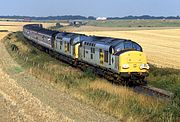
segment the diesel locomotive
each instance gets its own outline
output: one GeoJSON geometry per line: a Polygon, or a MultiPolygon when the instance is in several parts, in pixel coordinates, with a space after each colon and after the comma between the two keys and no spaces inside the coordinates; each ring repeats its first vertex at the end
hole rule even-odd
{"type": "Polygon", "coordinates": [[[116,38],[107,37],[93,36],[89,36],[82,34],[73,33],[50,30],[43,28],[41,24],[30,24],[23,27],[23,34],[25,38],[27,38],[30,43],[37,47],[38,47],[59,59],[75,66],[85,69],[89,68],[94,72],[118,83],[129,84],[134,84],[136,83],[145,84],[147,83],[145,79],[148,75],[149,66],[147,62],[147,58],[141,46],[137,43],[131,40],[116,38]]]}

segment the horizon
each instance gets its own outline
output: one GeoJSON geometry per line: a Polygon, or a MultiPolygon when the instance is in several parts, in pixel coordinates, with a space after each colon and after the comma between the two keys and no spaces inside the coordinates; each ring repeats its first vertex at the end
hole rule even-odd
{"type": "Polygon", "coordinates": [[[180,1],[176,0],[172,1],[168,0],[167,1],[161,0],[158,1],[154,0],[149,1],[141,0],[137,1],[129,0],[114,0],[108,1],[98,0],[100,1],[93,0],[89,1],[85,0],[77,0],[72,2],[71,0],[62,1],[60,0],[56,0],[46,1],[42,0],[36,1],[37,0],[26,1],[22,0],[16,1],[7,0],[2,2],[0,10],[0,15],[3,16],[23,16],[42,17],[55,16],[74,15],[87,16],[104,17],[118,17],[131,16],[129,15],[136,16],[148,15],[153,16],[179,16],[180,14],[180,6],[179,8],[180,1]]]}
{"type": "MultiPolygon", "coordinates": [[[[71,16],[79,16],[88,18],[89,17],[96,17],[94,18],[101,17],[105,17],[103,16],[91,16],[77,15],[58,15],[50,16],[52,15],[48,16],[35,16],[23,15],[0,15],[0,17],[9,17],[7,16],[12,17],[32,17],[36,18],[41,17],[43,18],[44,17],[44,18],[49,17],[56,17],[71,16]]],[[[113,16],[107,16],[107,18],[114,18],[119,17],[117,18],[131,17],[129,16],[136,17],[148,16],[151,17],[166,17],[164,18],[171,17],[180,17],[180,15],[171,16],[170,14],[170,16],[166,16],[160,15],[160,16],[146,15],[129,15],[125,16],[117,16],[111,17],[113,16]]]]}

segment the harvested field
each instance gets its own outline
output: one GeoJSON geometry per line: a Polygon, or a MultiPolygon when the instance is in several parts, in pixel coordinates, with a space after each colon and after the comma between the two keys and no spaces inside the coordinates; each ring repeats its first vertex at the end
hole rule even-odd
{"type": "MultiPolygon", "coordinates": [[[[65,121],[63,122],[72,121],[118,121],[117,119],[101,112],[88,105],[83,104],[70,95],[65,92],[61,89],[55,88],[54,84],[47,83],[46,81],[37,79],[37,78],[31,75],[15,61],[13,59],[7,51],[3,42],[7,42],[8,40],[7,38],[3,40],[2,38],[6,36],[9,32],[4,33],[0,33],[0,73],[0,122],[19,121],[31,121],[29,122],[37,121],[42,122],[44,121],[49,122],[53,121],[54,122],[59,121],[57,122],[65,121]]],[[[28,23],[8,23],[4,22],[5,25],[0,26],[4,30],[14,31],[13,32],[21,30],[23,25],[28,23]]],[[[45,27],[51,26],[51,23],[45,23],[45,27]]],[[[15,39],[9,39],[12,41],[15,39]]]]}
{"type": "MultiPolygon", "coordinates": [[[[11,32],[22,31],[23,24],[24,25],[29,24],[33,24],[38,23],[36,24],[40,23],[39,24],[42,22],[12,22],[0,21],[0,30],[7,30],[11,32]]],[[[54,26],[54,23],[43,23],[44,28],[45,27],[54,26]]]]}
{"type": "MultiPolygon", "coordinates": [[[[22,31],[22,29],[23,25],[30,24],[40,23],[39,24],[42,22],[14,22],[0,21],[0,30],[6,30],[10,32],[0,32],[0,40],[4,37],[9,33],[11,32],[22,31]]],[[[46,27],[54,26],[56,24],[54,23],[43,23],[43,26],[46,27]]]]}
{"type": "Polygon", "coordinates": [[[0,40],[5,37],[8,33],[9,32],[0,32],[0,40]]]}
{"type": "Polygon", "coordinates": [[[164,67],[180,69],[180,29],[164,29],[162,30],[144,30],[124,31],[88,31],[80,32],[78,33],[83,33],[88,35],[92,35],[107,36],[120,38],[131,39],[139,43],[143,48],[145,53],[147,54],[149,62],[150,63],[154,64],[160,67],[164,67]]]}

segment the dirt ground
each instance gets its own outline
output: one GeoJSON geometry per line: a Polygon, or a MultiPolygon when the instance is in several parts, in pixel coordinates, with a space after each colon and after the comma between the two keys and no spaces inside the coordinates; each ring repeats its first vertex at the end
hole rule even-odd
{"type": "MultiPolygon", "coordinates": [[[[46,82],[41,81],[34,77],[30,75],[14,61],[8,53],[3,43],[0,41],[0,117],[0,121],[5,122],[28,121],[32,122],[33,121],[44,122],[65,121],[118,121],[118,120],[99,111],[90,106],[84,104],[78,101],[72,97],[67,93],[63,92],[51,85],[46,82]]],[[[1,40],[7,33],[1,34],[1,40]]]]}

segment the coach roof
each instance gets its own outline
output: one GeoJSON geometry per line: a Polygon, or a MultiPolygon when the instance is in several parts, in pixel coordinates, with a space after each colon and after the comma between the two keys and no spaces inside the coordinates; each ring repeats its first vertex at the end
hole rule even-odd
{"type": "Polygon", "coordinates": [[[59,33],[58,31],[50,30],[44,28],[43,29],[41,24],[40,24],[28,24],[30,25],[25,25],[24,28],[34,31],[38,31],[36,32],[44,34],[51,36],[54,34],[59,33]]]}

